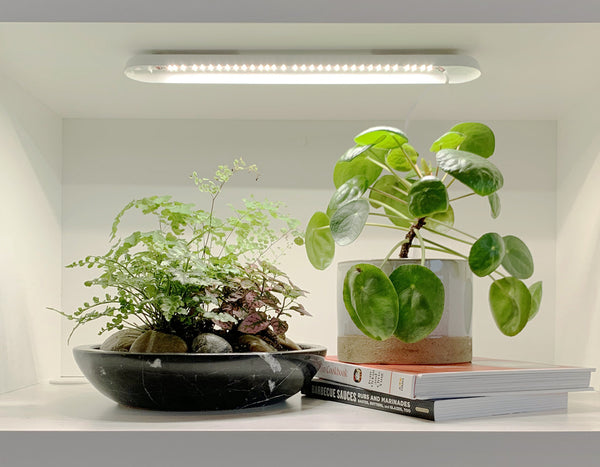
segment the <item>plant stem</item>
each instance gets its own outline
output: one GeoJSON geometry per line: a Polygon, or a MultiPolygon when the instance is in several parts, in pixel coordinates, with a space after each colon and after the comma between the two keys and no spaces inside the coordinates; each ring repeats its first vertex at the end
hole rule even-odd
{"type": "Polygon", "coordinates": [[[412,222],[413,219],[410,218],[405,215],[399,211],[393,208],[387,204],[383,202],[376,200],[375,201],[374,199],[369,201],[371,202],[387,209],[395,214],[399,217],[401,218],[412,222]]]}
{"type": "Polygon", "coordinates": [[[425,224],[425,217],[423,217],[418,219],[416,223],[412,225],[406,235],[407,242],[401,246],[400,258],[407,258],[410,247],[416,235],[416,231],[423,227],[425,224]]]}
{"type": "Polygon", "coordinates": [[[425,266],[426,252],[424,244],[423,239],[419,230],[415,230],[416,235],[419,240],[419,242],[421,249],[421,266],[425,266]]]}
{"type": "MultiPolygon", "coordinates": [[[[472,192],[449,200],[450,203],[451,202],[468,197],[475,195],[477,193],[472,192]]],[[[455,180],[454,178],[453,181],[455,180]]],[[[448,186],[450,186],[449,184],[448,186]]]]}
{"type": "Polygon", "coordinates": [[[386,164],[384,164],[369,156],[365,159],[384,169],[391,173],[394,177],[408,189],[410,189],[411,185],[410,183],[401,177],[390,167],[386,164]]]}
{"type": "Polygon", "coordinates": [[[369,226],[378,227],[404,231],[408,231],[408,229],[393,225],[388,224],[370,223],[368,222],[364,224],[367,226],[369,226]]]}
{"type": "Polygon", "coordinates": [[[424,238],[424,241],[432,244],[444,250],[448,253],[453,254],[462,258],[467,259],[468,259],[468,257],[452,249],[433,241],[429,239],[424,238]]]}
{"type": "Polygon", "coordinates": [[[425,227],[423,228],[426,230],[432,233],[460,242],[464,243],[468,245],[472,245],[473,243],[466,240],[461,239],[447,234],[445,233],[439,232],[429,228],[425,227]]]}
{"type": "Polygon", "coordinates": [[[388,253],[384,259],[380,267],[381,269],[385,265],[393,253],[399,248],[409,241],[406,239],[402,239],[402,240],[392,247],[392,248],[388,253]]]}
{"type": "Polygon", "coordinates": [[[405,205],[408,205],[408,202],[399,198],[396,197],[388,193],[372,188],[371,187],[371,191],[382,195],[388,198],[392,199],[401,203],[405,205]]]}
{"type": "MultiPolygon", "coordinates": [[[[432,221],[436,223],[444,226],[451,230],[458,232],[472,239],[477,240],[477,237],[471,235],[450,225],[430,217],[429,219],[428,217],[428,222],[432,221]]],[[[429,231],[431,229],[425,228],[429,231]]]]}
{"type": "Polygon", "coordinates": [[[404,150],[405,149],[400,148],[400,149],[404,155],[406,160],[407,160],[415,172],[419,177],[419,178],[423,178],[423,176],[420,170],[416,164],[415,164],[404,150]]]}

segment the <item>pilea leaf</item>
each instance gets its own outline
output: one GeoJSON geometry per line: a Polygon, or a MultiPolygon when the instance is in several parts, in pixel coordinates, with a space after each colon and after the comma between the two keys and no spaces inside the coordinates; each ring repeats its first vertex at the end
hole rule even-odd
{"type": "Polygon", "coordinates": [[[385,159],[385,153],[388,151],[370,148],[357,156],[350,160],[338,160],[334,167],[333,176],[333,181],[336,188],[338,188],[350,179],[358,175],[363,175],[368,181],[370,185],[378,178],[382,171],[382,167],[370,161],[368,158],[374,159],[383,164],[385,159]]]}
{"type": "Polygon", "coordinates": [[[432,168],[426,159],[421,159],[420,163],[421,167],[421,171],[423,175],[432,175],[432,168]]]}
{"type": "Polygon", "coordinates": [[[454,210],[450,204],[447,211],[435,213],[427,219],[426,224],[427,227],[437,232],[444,233],[450,230],[450,229],[454,224],[454,210]]]}
{"type": "Polygon", "coordinates": [[[470,188],[476,193],[482,196],[487,196],[499,190],[503,185],[503,176],[497,167],[484,158],[476,154],[460,150],[448,149],[443,149],[436,154],[436,159],[440,168],[470,188]]]}
{"type": "Polygon", "coordinates": [[[466,135],[455,131],[451,131],[446,133],[439,138],[431,145],[430,150],[432,152],[436,152],[442,149],[457,149],[466,138],[466,135]]]}
{"type": "Polygon", "coordinates": [[[451,128],[450,132],[457,132],[463,134],[465,137],[464,141],[460,144],[460,150],[467,151],[473,153],[485,158],[489,157],[494,153],[495,147],[495,137],[493,131],[487,126],[481,123],[471,122],[467,122],[458,124],[451,128]]]}
{"type": "Polygon", "coordinates": [[[530,286],[529,289],[531,296],[531,308],[529,314],[528,320],[533,319],[538,312],[541,303],[542,295],[542,282],[538,281],[530,286]]]}
{"type": "Polygon", "coordinates": [[[414,164],[418,158],[418,154],[414,148],[410,144],[406,143],[399,148],[396,148],[389,151],[386,157],[386,162],[389,166],[398,171],[406,172],[412,169],[412,165],[407,158],[414,164]]]}
{"type": "Polygon", "coordinates": [[[363,229],[367,220],[369,212],[369,204],[367,200],[363,199],[360,199],[350,202],[339,208],[333,215],[330,220],[330,225],[331,233],[336,244],[341,246],[350,244],[359,236],[363,229]]]}
{"type": "Polygon", "coordinates": [[[503,237],[505,248],[505,255],[502,261],[502,266],[513,276],[520,279],[526,279],[532,276],[534,271],[534,265],[532,256],[529,249],[524,242],[517,237],[509,235],[503,237]]]}
{"type": "Polygon", "coordinates": [[[354,147],[349,149],[341,156],[339,160],[344,161],[350,161],[355,158],[362,154],[370,149],[371,149],[372,145],[369,145],[363,146],[358,145],[354,147]]]}
{"type": "Polygon", "coordinates": [[[408,138],[405,133],[398,129],[393,127],[381,126],[370,128],[362,132],[353,139],[357,144],[364,145],[372,145],[379,148],[391,149],[399,147],[408,142],[408,138]]]}
{"type": "Polygon", "coordinates": [[[384,210],[391,222],[398,226],[408,228],[412,225],[411,216],[408,211],[408,202],[406,192],[406,187],[392,175],[384,175],[373,185],[369,197],[371,204],[374,208],[380,208],[382,203],[387,204],[390,208],[385,207],[384,210]],[[399,216],[397,212],[399,212],[405,217],[399,216]]]}
{"type": "Polygon", "coordinates": [[[367,336],[376,340],[384,340],[392,336],[397,325],[399,312],[398,299],[394,286],[385,273],[375,266],[367,264],[357,264],[350,269],[344,278],[343,297],[346,308],[353,322],[367,336]]]}
{"type": "Polygon", "coordinates": [[[398,297],[399,314],[398,323],[393,335],[408,343],[416,342],[428,336],[438,325],[444,310],[444,298],[445,294],[442,282],[432,271],[425,267],[418,265],[402,265],[393,271],[390,278],[398,297]]]}
{"type": "Polygon", "coordinates": [[[495,219],[499,217],[501,209],[501,204],[500,199],[497,193],[495,192],[488,196],[489,205],[490,205],[491,216],[495,219]]]}
{"type": "Polygon", "coordinates": [[[470,267],[473,273],[480,277],[486,276],[497,269],[501,264],[505,254],[505,247],[502,237],[498,234],[493,232],[482,235],[471,247],[468,260],[470,267]]]}
{"type": "Polygon", "coordinates": [[[365,193],[369,186],[369,183],[367,179],[364,175],[356,175],[339,187],[330,200],[326,213],[330,218],[342,205],[360,198],[365,193]]]}
{"type": "Polygon", "coordinates": [[[315,212],[311,218],[308,224],[305,235],[305,247],[309,260],[314,267],[319,270],[325,270],[331,263],[335,253],[335,244],[329,227],[330,219],[324,212],[315,212]]]}
{"type": "Polygon", "coordinates": [[[408,209],[411,216],[418,218],[428,216],[438,212],[444,212],[448,210],[448,196],[446,188],[443,182],[436,177],[432,176],[425,176],[413,184],[410,189],[408,195],[408,209]]]}
{"type": "Polygon", "coordinates": [[[527,323],[529,319],[531,307],[531,295],[528,289],[522,281],[513,277],[508,277],[494,281],[490,287],[489,294],[489,301],[492,313],[497,326],[504,335],[513,336],[519,333],[527,323]]]}

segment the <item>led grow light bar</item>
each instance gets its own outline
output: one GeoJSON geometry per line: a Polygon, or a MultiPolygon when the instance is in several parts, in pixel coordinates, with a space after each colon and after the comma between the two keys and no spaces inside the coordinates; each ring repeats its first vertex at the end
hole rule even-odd
{"type": "Polygon", "coordinates": [[[133,57],[126,65],[125,75],[134,80],[151,83],[247,84],[448,84],[469,82],[480,76],[479,64],[471,57],[459,55],[404,55],[387,53],[369,54],[352,54],[348,53],[328,54],[288,52],[258,54],[242,53],[218,54],[152,54],[133,57]]]}

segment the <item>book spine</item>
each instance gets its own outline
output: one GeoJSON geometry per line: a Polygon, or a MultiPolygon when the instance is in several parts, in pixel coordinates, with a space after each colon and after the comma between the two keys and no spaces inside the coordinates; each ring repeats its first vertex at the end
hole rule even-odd
{"type": "Polygon", "coordinates": [[[435,420],[434,407],[434,400],[416,400],[372,391],[361,388],[324,380],[313,380],[302,389],[302,393],[309,397],[325,400],[337,402],[383,411],[431,420],[435,420]]]}
{"type": "Polygon", "coordinates": [[[316,375],[317,378],[341,383],[360,388],[411,399],[415,399],[415,391],[416,375],[394,371],[377,369],[358,365],[325,360],[316,375]]]}

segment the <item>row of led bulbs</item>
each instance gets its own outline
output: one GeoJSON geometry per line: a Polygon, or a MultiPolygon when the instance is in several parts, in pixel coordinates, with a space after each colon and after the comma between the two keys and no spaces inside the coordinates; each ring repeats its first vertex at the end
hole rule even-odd
{"type": "MultiPolygon", "coordinates": [[[[362,64],[358,65],[353,64],[317,65],[295,64],[290,66],[284,65],[256,65],[252,64],[232,65],[213,65],[195,64],[190,66],[184,65],[167,65],[166,70],[170,72],[207,72],[232,72],[256,72],[299,72],[324,72],[357,72],[396,72],[400,71],[409,72],[429,72],[433,70],[434,65],[418,65],[414,64],[400,65],[396,64],[392,65],[388,64],[384,65],[379,64],[375,65],[370,64],[366,65],[362,64]]],[[[156,69],[163,70],[165,67],[157,65],[156,69]]]]}

